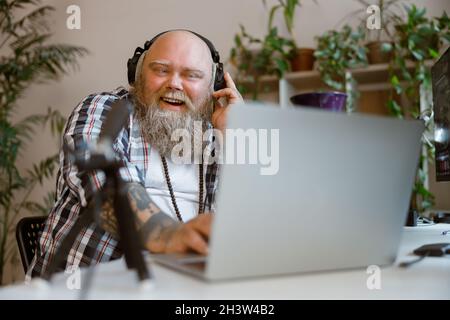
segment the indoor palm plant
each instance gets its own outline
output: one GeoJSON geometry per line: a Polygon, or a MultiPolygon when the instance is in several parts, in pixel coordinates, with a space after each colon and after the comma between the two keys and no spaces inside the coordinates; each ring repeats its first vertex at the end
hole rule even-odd
{"type": "Polygon", "coordinates": [[[366,49],[363,44],[364,33],[361,27],[354,31],[350,26],[346,25],[339,31],[331,30],[316,38],[318,43],[315,55],[323,82],[332,89],[347,93],[347,99],[346,106],[347,112],[352,112],[356,107],[356,100],[358,96],[358,92],[356,86],[356,82],[350,70],[357,67],[367,66],[367,62],[366,49]]]}
{"type": "Polygon", "coordinates": [[[18,157],[23,155],[26,142],[35,139],[34,130],[39,126],[50,124],[51,129],[54,134],[60,134],[66,121],[59,112],[48,109],[48,113],[31,115],[17,122],[13,121],[13,116],[19,111],[19,100],[33,83],[40,83],[57,79],[68,72],[70,68],[76,66],[77,59],[87,53],[86,49],[65,44],[48,44],[51,35],[46,18],[55,8],[41,5],[39,0],[0,0],[0,30],[1,34],[0,47],[1,54],[0,59],[0,284],[2,283],[5,265],[11,261],[15,254],[16,248],[12,235],[20,215],[27,211],[32,215],[43,214],[48,214],[48,208],[53,204],[54,196],[50,194],[41,204],[29,200],[29,195],[34,188],[42,183],[45,178],[51,177],[56,166],[58,158],[56,154],[50,156],[36,164],[29,170],[20,170],[17,164],[18,157]]]}

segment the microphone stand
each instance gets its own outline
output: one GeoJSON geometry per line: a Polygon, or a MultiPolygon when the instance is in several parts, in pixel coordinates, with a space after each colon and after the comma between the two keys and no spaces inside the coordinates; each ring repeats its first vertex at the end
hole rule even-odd
{"type": "Polygon", "coordinates": [[[113,202],[114,212],[117,222],[120,241],[124,254],[127,267],[136,271],[141,284],[147,284],[151,276],[145,262],[141,251],[141,247],[132,209],[128,197],[125,186],[126,182],[121,178],[119,172],[120,168],[124,166],[122,162],[116,159],[115,154],[112,148],[112,142],[119,132],[131,111],[129,104],[126,100],[121,101],[119,100],[111,111],[112,115],[107,120],[105,124],[103,140],[97,151],[93,153],[89,159],[85,161],[84,157],[75,155],[73,151],[65,149],[73,158],[78,170],[88,172],[98,170],[105,172],[106,180],[103,189],[96,192],[93,196],[93,206],[88,206],[85,212],[81,213],[73,226],[61,243],[42,278],[50,282],[51,277],[62,264],[69,253],[71,248],[77,237],[83,228],[87,228],[91,223],[95,222],[95,218],[99,216],[105,198],[102,193],[113,195],[113,202]]]}
{"type": "MultiPolygon", "coordinates": [[[[113,207],[117,221],[120,240],[124,254],[127,267],[135,270],[141,283],[152,278],[143,257],[134,218],[134,214],[131,208],[125,188],[125,183],[119,175],[119,169],[124,165],[119,161],[115,160],[111,161],[105,159],[102,161],[86,161],[78,159],[75,162],[79,169],[103,170],[106,176],[106,181],[102,191],[97,191],[93,196],[94,204],[78,217],[74,225],[62,242],[61,246],[57,250],[54,257],[42,278],[50,282],[52,276],[68,255],[76,238],[84,227],[88,227],[100,213],[102,206],[105,197],[101,193],[109,194],[111,191],[114,198],[113,207]],[[91,164],[95,163],[95,167],[91,164]]],[[[89,284],[87,280],[84,284],[85,288],[89,284]]]]}

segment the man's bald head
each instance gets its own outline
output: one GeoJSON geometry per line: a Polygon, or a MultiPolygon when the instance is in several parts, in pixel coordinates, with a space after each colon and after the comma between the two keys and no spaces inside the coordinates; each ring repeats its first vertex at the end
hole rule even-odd
{"type": "Polygon", "coordinates": [[[211,85],[213,81],[215,69],[210,49],[204,41],[196,35],[186,30],[175,30],[173,31],[169,31],[159,36],[154,42],[146,54],[144,64],[147,64],[153,60],[164,59],[172,60],[171,58],[175,57],[181,60],[180,62],[185,64],[185,66],[194,69],[199,69],[204,72],[208,79],[211,85]]]}
{"type": "Polygon", "coordinates": [[[186,30],[175,30],[164,33],[157,38],[149,49],[149,52],[154,51],[156,47],[158,50],[165,49],[171,49],[173,45],[178,46],[182,48],[196,51],[198,54],[202,53],[202,57],[206,62],[213,63],[210,49],[203,39],[191,32],[186,30]]]}

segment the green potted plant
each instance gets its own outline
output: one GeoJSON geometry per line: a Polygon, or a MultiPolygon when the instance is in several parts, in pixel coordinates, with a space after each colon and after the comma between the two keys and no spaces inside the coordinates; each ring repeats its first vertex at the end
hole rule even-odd
{"type": "MultiPolygon", "coordinates": [[[[295,9],[300,5],[300,0],[278,0],[277,4],[269,8],[269,16],[266,35],[262,38],[258,38],[251,35],[246,31],[244,26],[240,25],[240,32],[235,35],[234,40],[234,45],[230,52],[230,62],[237,69],[236,80],[239,89],[245,94],[250,93],[254,100],[258,99],[259,93],[265,89],[260,80],[263,75],[275,75],[280,79],[286,71],[311,70],[314,62],[313,49],[305,48],[299,48],[296,44],[293,30],[295,9]],[[278,29],[274,24],[274,18],[277,11],[283,9],[283,15],[285,24],[290,36],[286,37],[281,36],[278,29]]],[[[266,0],[262,0],[264,5],[267,6],[266,0]]]]}
{"type": "Polygon", "coordinates": [[[30,169],[25,171],[18,168],[18,157],[23,154],[26,142],[34,138],[34,129],[39,126],[50,124],[53,134],[60,134],[66,121],[59,112],[49,109],[47,113],[31,115],[17,122],[13,121],[13,116],[17,114],[19,108],[18,101],[32,84],[49,80],[55,80],[68,71],[70,66],[76,66],[77,58],[84,55],[88,52],[84,48],[63,44],[48,44],[51,35],[46,18],[49,13],[55,9],[50,6],[40,6],[39,1],[20,0],[0,1],[0,29],[1,37],[0,50],[1,54],[0,59],[0,286],[3,282],[5,265],[11,263],[16,255],[16,248],[13,236],[18,219],[27,211],[31,215],[48,214],[48,208],[53,205],[54,197],[51,193],[42,203],[30,202],[29,197],[32,190],[43,183],[44,179],[51,177],[58,161],[58,155],[54,154],[36,164],[30,169]]]}
{"type": "Polygon", "coordinates": [[[286,71],[290,70],[289,59],[289,54],[293,47],[293,42],[289,39],[279,36],[277,27],[272,27],[264,37],[263,39],[257,38],[247,33],[244,26],[240,24],[240,32],[235,35],[234,40],[234,46],[230,52],[230,62],[237,68],[236,80],[239,90],[244,94],[250,93],[253,100],[257,100],[261,87],[260,78],[265,75],[275,75],[280,79],[286,71]]]}
{"type": "Polygon", "coordinates": [[[323,82],[332,89],[347,93],[346,110],[350,112],[354,111],[356,107],[356,100],[358,97],[358,92],[356,86],[356,82],[350,70],[357,67],[367,66],[367,62],[366,49],[362,43],[364,36],[364,32],[360,28],[353,30],[350,26],[346,25],[339,31],[331,30],[316,38],[317,42],[317,49],[314,54],[317,60],[319,70],[323,82]]]}
{"type": "MultiPolygon", "coordinates": [[[[393,47],[393,59],[390,65],[390,82],[393,88],[388,103],[389,112],[399,118],[417,118],[425,114],[431,114],[432,106],[430,97],[431,87],[431,75],[428,63],[439,57],[439,53],[446,45],[450,44],[450,19],[445,11],[440,17],[427,18],[425,8],[420,9],[413,5],[406,8],[407,14],[406,18],[399,16],[395,17],[395,41],[393,47]],[[401,104],[397,102],[396,96],[402,96],[404,100],[401,104]]],[[[433,125],[431,121],[426,121],[427,128],[423,137],[424,151],[420,159],[420,163],[411,203],[412,210],[417,210],[420,214],[432,206],[434,202],[434,197],[425,184],[427,178],[426,169],[426,162],[434,162],[434,146],[427,137],[431,135],[433,125]]]]}
{"type": "MultiPolygon", "coordinates": [[[[271,6],[269,17],[269,29],[273,28],[273,23],[275,14],[278,10],[282,10],[284,19],[285,25],[288,31],[293,44],[293,46],[289,54],[289,60],[291,67],[291,71],[301,71],[312,70],[314,65],[314,49],[312,48],[299,47],[297,44],[294,29],[294,20],[295,16],[296,8],[301,5],[300,0],[279,0],[277,5],[271,6]]],[[[267,5],[265,0],[263,0],[264,4],[267,5]]]]}
{"type": "Polygon", "coordinates": [[[378,0],[374,2],[365,0],[355,0],[362,5],[362,9],[358,11],[363,14],[363,18],[361,20],[361,26],[365,32],[365,36],[366,46],[368,50],[368,64],[389,63],[392,57],[392,51],[393,37],[395,32],[394,25],[396,18],[403,14],[404,9],[403,6],[405,1],[401,0],[378,0]],[[379,9],[379,14],[381,19],[380,24],[380,29],[374,29],[372,30],[367,27],[367,18],[368,20],[367,9],[372,5],[376,5],[379,9]]]}

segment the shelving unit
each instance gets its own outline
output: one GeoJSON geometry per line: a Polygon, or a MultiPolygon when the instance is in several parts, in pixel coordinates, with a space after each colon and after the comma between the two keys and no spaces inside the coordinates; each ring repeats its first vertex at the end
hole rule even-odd
{"type": "MultiPolygon", "coordinates": [[[[359,102],[359,111],[378,114],[388,114],[385,106],[390,88],[392,88],[389,82],[389,64],[378,64],[350,70],[358,84],[358,88],[361,95],[359,102]]],[[[274,76],[263,76],[260,80],[261,85],[265,90],[265,94],[278,94],[278,102],[280,106],[285,107],[293,106],[289,98],[296,94],[324,89],[327,89],[321,79],[319,71],[318,70],[308,71],[287,73],[283,78],[279,80],[274,76]]],[[[408,65],[411,71],[414,67],[412,63],[408,65]]],[[[431,62],[426,65],[432,66],[431,62]]]]}
{"type": "MultiPolygon", "coordinates": [[[[309,71],[305,72],[298,72],[286,74],[284,78],[279,81],[279,101],[281,106],[292,106],[289,98],[296,94],[325,88],[318,71],[309,71]]],[[[389,80],[389,65],[386,64],[369,65],[368,67],[355,69],[351,71],[355,79],[358,83],[358,88],[360,92],[381,91],[390,89],[389,80]]]]}

